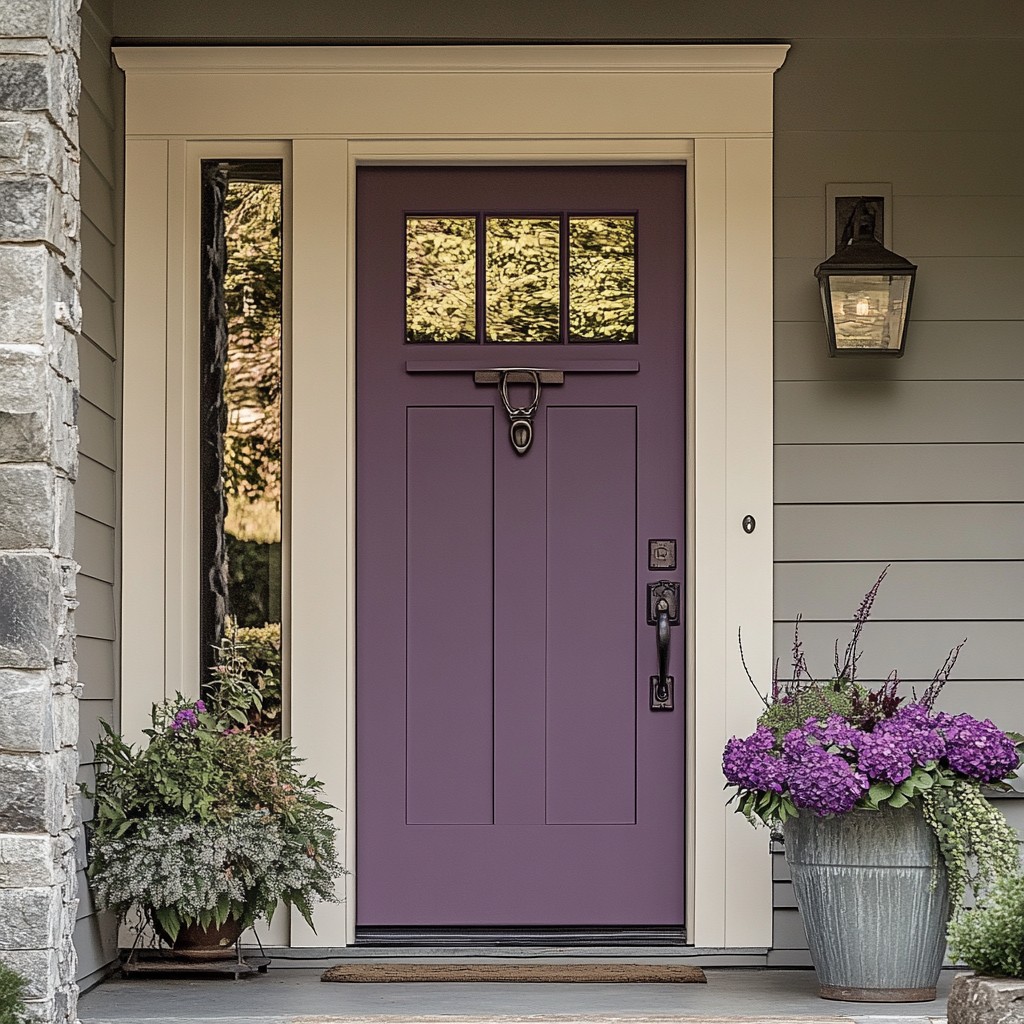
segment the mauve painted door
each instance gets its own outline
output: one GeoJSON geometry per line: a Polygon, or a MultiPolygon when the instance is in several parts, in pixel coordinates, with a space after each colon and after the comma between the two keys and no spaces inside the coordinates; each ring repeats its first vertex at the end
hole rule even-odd
{"type": "MultiPolygon", "coordinates": [[[[671,538],[684,550],[684,179],[681,167],[423,168],[361,168],[357,185],[357,919],[360,926],[680,926],[683,921],[684,712],[651,712],[649,678],[657,669],[655,629],[646,622],[646,583],[663,578],[683,581],[685,568],[648,570],[648,539],[671,538]],[[441,344],[405,343],[405,228],[407,215],[636,215],[637,307],[635,343],[441,344]],[[496,386],[475,384],[471,370],[504,366],[538,366],[565,370],[564,385],[543,387],[529,452],[518,456],[509,441],[509,421],[496,386]]],[[[670,671],[680,681],[684,662],[681,627],[674,627],[670,671]]],[[[526,403],[526,387],[516,388],[512,404],[526,403]]]]}

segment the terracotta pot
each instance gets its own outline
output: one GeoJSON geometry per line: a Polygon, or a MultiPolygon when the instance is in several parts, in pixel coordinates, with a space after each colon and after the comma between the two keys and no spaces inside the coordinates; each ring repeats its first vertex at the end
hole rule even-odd
{"type": "Polygon", "coordinates": [[[186,925],[182,926],[175,941],[171,941],[158,922],[154,921],[154,928],[161,940],[169,947],[175,958],[182,959],[205,960],[231,957],[235,955],[235,945],[244,930],[243,923],[235,919],[229,919],[220,926],[211,926],[206,928],[198,924],[186,925]]]}

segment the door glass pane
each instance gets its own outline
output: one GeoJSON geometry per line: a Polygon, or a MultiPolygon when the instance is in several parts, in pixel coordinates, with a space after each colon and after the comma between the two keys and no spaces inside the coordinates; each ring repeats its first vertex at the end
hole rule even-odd
{"type": "Polygon", "coordinates": [[[630,343],[636,341],[636,239],[635,218],[631,216],[608,217],[569,217],[569,341],[574,342],[609,342],[630,343]]]}
{"type": "Polygon", "coordinates": [[[263,711],[253,712],[252,727],[262,732],[279,733],[281,724],[282,522],[282,177],[280,161],[210,162],[203,165],[203,314],[201,352],[201,488],[202,534],[201,654],[204,684],[210,687],[225,673],[247,679],[262,691],[263,711]]]}
{"type": "Polygon", "coordinates": [[[474,342],[476,333],[476,270],[475,217],[406,217],[406,340],[411,343],[474,342]]]}
{"type": "Polygon", "coordinates": [[[493,342],[557,343],[560,339],[559,267],[560,224],[558,217],[488,217],[486,223],[486,341],[493,342]]]}

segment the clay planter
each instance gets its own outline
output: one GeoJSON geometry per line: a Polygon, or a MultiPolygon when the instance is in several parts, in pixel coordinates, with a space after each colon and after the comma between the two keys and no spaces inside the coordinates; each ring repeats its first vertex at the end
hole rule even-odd
{"type": "Polygon", "coordinates": [[[167,945],[175,958],[185,960],[205,960],[234,957],[235,953],[235,945],[244,930],[243,923],[234,919],[230,919],[222,925],[205,928],[197,924],[181,926],[176,941],[172,942],[157,922],[154,927],[161,940],[167,945]]]}
{"type": "Polygon", "coordinates": [[[932,831],[916,808],[910,805],[898,809],[856,810],[828,819],[804,812],[784,824],[785,850],[822,998],[853,1001],[910,1002],[934,1000],[945,947],[948,901],[945,869],[932,831]]]}

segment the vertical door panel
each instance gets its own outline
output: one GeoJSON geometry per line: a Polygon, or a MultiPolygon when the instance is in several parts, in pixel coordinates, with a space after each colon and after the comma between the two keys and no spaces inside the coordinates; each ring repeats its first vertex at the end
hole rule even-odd
{"type": "Polygon", "coordinates": [[[634,408],[551,407],[547,408],[547,596],[546,821],[553,824],[634,823],[635,816],[636,663],[635,642],[636,565],[636,421],[634,408]]]}
{"type": "Polygon", "coordinates": [[[413,408],[407,413],[407,512],[406,521],[407,585],[405,597],[396,591],[395,600],[404,604],[407,624],[406,694],[407,823],[490,824],[493,820],[492,785],[493,656],[492,559],[493,546],[492,409],[483,408],[413,408]]]}

